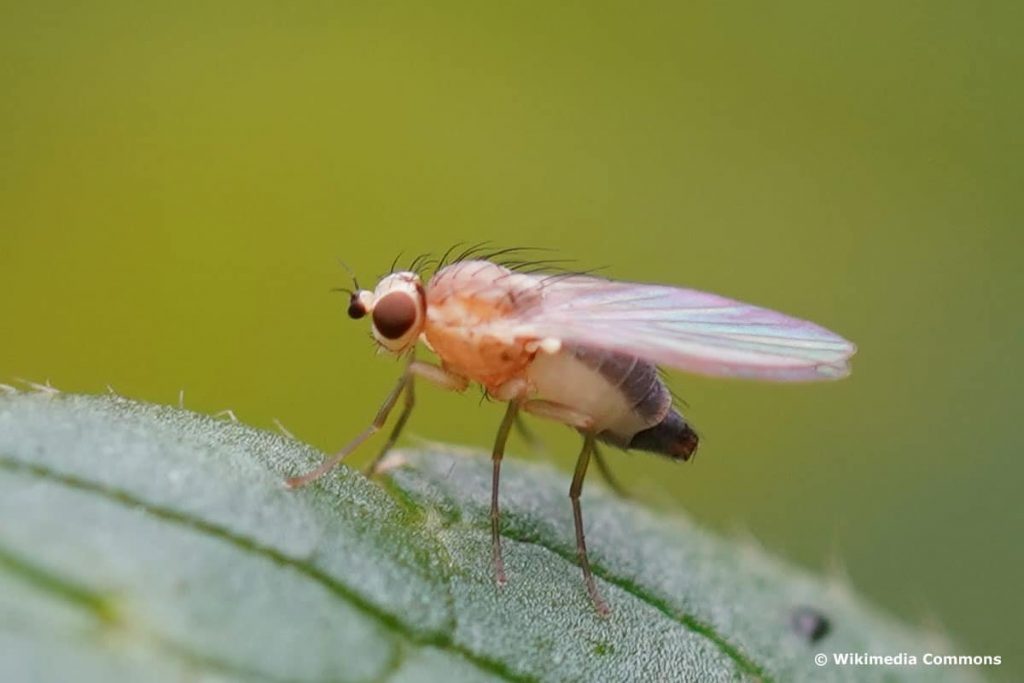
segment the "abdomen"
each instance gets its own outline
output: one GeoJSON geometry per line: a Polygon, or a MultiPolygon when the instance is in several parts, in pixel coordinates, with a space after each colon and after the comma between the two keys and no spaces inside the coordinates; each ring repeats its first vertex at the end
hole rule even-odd
{"type": "Polygon", "coordinates": [[[632,356],[578,345],[567,345],[555,355],[538,354],[525,372],[540,398],[566,405],[595,419],[595,429],[599,438],[620,447],[651,451],[686,460],[696,446],[696,435],[678,412],[673,409],[671,395],[661,380],[654,365],[632,356]]]}

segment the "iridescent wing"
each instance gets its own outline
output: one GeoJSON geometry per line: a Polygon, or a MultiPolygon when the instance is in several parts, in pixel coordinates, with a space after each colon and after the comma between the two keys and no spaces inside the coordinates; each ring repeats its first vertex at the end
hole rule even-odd
{"type": "Polygon", "coordinates": [[[700,291],[647,284],[620,282],[585,276],[532,276],[542,295],[535,304],[523,307],[516,315],[492,323],[495,333],[510,337],[546,339],[621,352],[665,366],[699,374],[783,381],[806,381],[836,379],[849,375],[848,359],[857,351],[852,343],[818,325],[763,308],[700,291]]]}

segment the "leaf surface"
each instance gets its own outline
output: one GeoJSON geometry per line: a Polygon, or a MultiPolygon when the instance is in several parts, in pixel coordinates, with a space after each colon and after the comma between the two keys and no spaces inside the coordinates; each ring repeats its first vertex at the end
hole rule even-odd
{"type": "Polygon", "coordinates": [[[0,678],[7,680],[501,681],[686,680],[969,680],[969,671],[929,667],[815,666],[815,652],[915,653],[942,651],[941,645],[864,605],[846,590],[780,563],[747,544],[715,537],[681,517],[665,518],[590,485],[583,500],[591,558],[613,615],[601,619],[588,601],[576,562],[566,477],[552,469],[506,459],[502,484],[508,586],[498,591],[492,582],[488,512],[490,459],[442,446],[397,453],[404,463],[379,484],[343,467],[309,488],[288,492],[280,481],[319,462],[323,454],[283,436],[185,411],[112,397],[18,394],[0,397],[0,678]],[[827,617],[831,631],[815,644],[792,628],[792,614],[805,606],[827,617]]]}

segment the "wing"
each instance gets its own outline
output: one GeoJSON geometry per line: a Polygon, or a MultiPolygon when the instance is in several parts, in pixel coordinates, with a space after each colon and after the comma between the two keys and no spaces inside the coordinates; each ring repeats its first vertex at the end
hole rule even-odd
{"type": "Polygon", "coordinates": [[[542,295],[518,314],[493,323],[499,334],[520,337],[526,336],[606,349],[642,358],[657,364],[704,375],[787,381],[836,380],[849,374],[848,360],[856,351],[854,344],[816,324],[765,309],[704,292],[663,286],[613,281],[584,276],[532,276],[542,295]]]}

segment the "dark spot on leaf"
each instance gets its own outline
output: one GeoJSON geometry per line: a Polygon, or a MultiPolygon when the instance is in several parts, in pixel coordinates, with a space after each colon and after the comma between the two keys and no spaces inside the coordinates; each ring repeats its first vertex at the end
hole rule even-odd
{"type": "Polygon", "coordinates": [[[819,611],[810,607],[802,606],[797,608],[792,612],[790,621],[792,629],[795,633],[811,643],[816,643],[827,635],[831,628],[829,620],[819,611]]]}

